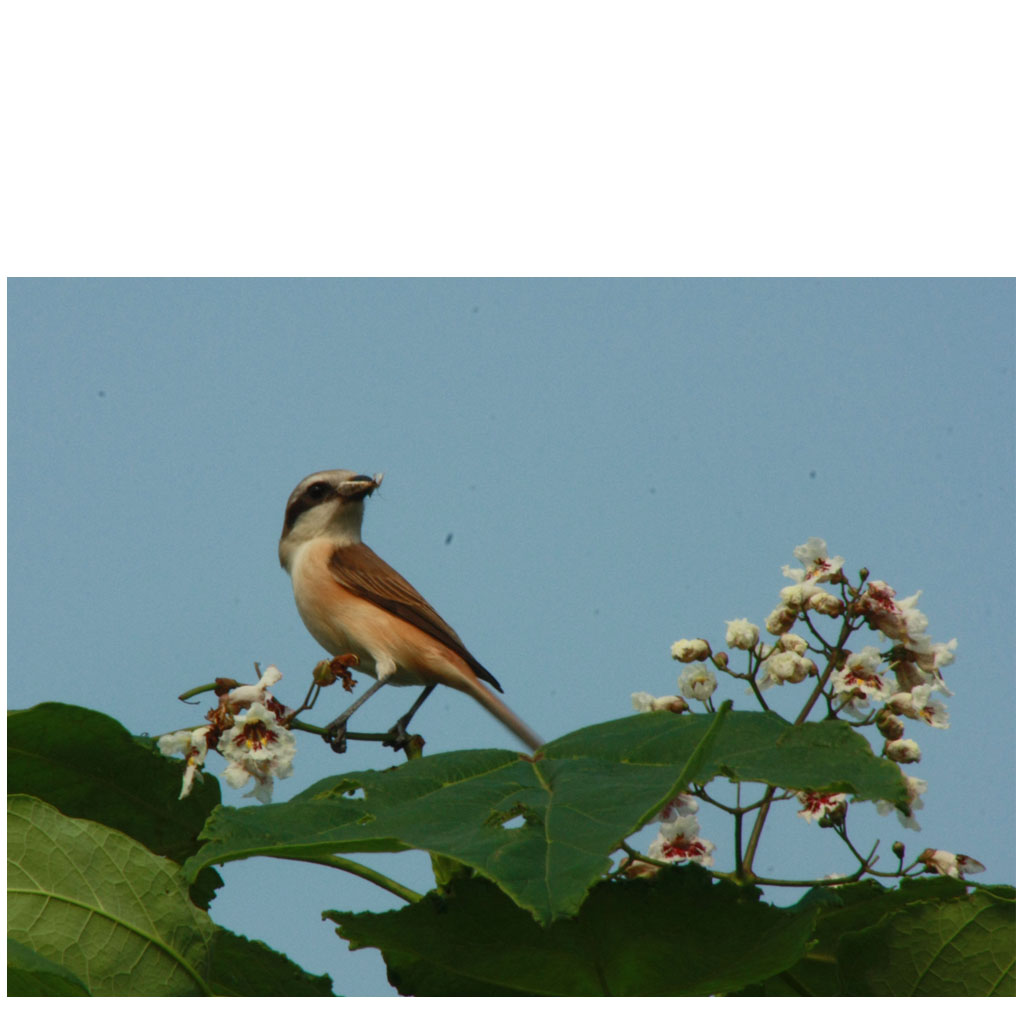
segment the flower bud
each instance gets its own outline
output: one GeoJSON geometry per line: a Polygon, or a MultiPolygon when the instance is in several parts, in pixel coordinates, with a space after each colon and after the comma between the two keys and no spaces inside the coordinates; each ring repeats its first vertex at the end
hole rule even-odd
{"type": "Polygon", "coordinates": [[[905,844],[902,842],[897,840],[892,845],[892,851],[897,858],[901,861],[903,860],[905,853],[905,844]]]}
{"type": "Polygon", "coordinates": [[[312,681],[318,686],[324,687],[333,684],[336,678],[336,675],[332,668],[331,660],[320,660],[314,667],[312,681]]]}
{"type": "Polygon", "coordinates": [[[674,695],[657,697],[645,692],[636,692],[631,695],[633,709],[643,712],[663,710],[679,714],[689,710],[688,706],[682,697],[674,695]]]}
{"type": "Polygon", "coordinates": [[[842,614],[843,608],[843,601],[837,596],[824,590],[818,590],[809,596],[805,603],[807,609],[835,618],[842,614]]]}
{"type": "Polygon", "coordinates": [[[712,660],[715,665],[721,670],[723,670],[727,668],[729,661],[728,654],[723,651],[713,655],[712,660]]]}
{"type": "Polygon", "coordinates": [[[803,655],[808,646],[807,641],[799,635],[787,632],[781,635],[779,639],[779,644],[782,650],[794,652],[799,655],[803,655]]]}
{"type": "Polygon", "coordinates": [[[912,763],[921,761],[921,752],[919,746],[913,739],[902,739],[890,740],[885,744],[884,755],[891,760],[898,763],[912,763]]]}
{"type": "Polygon", "coordinates": [[[803,609],[804,602],[807,595],[807,591],[802,583],[782,588],[779,595],[781,602],[781,606],[789,609],[797,613],[803,609]]]}
{"type": "Polygon", "coordinates": [[[667,695],[667,696],[655,698],[651,709],[656,711],[663,710],[677,714],[681,714],[689,710],[689,706],[681,696],[667,695]]]}
{"type": "Polygon", "coordinates": [[[883,708],[876,719],[876,727],[881,734],[888,740],[898,740],[902,738],[904,731],[904,724],[900,719],[887,708],[883,708]]]}
{"type": "Polygon", "coordinates": [[[797,619],[798,612],[783,604],[776,607],[770,614],[766,620],[766,629],[770,634],[779,635],[787,632],[797,619]]]}
{"type": "Polygon", "coordinates": [[[700,639],[689,640],[683,639],[673,644],[671,648],[671,656],[676,660],[686,663],[705,659],[709,657],[711,653],[710,646],[706,640],[700,639]]]}

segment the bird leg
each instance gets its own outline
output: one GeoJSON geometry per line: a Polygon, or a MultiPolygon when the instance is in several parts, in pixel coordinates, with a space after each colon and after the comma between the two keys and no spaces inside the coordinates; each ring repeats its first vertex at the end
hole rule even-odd
{"type": "Polygon", "coordinates": [[[422,692],[407,713],[400,718],[388,733],[382,744],[388,746],[397,751],[405,747],[410,738],[407,731],[407,727],[415,714],[436,687],[437,683],[431,683],[423,688],[422,692]]]}
{"type": "MultiPolygon", "coordinates": [[[[347,721],[361,705],[383,686],[387,684],[387,679],[378,679],[373,685],[340,715],[327,726],[324,735],[325,741],[329,743],[333,751],[337,753],[344,753],[347,747],[346,735],[347,731],[347,721]]],[[[414,708],[418,707],[419,701],[414,708]]]]}

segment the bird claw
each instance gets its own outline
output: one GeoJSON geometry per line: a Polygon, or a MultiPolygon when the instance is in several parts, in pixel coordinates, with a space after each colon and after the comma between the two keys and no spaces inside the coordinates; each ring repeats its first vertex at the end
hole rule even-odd
{"type": "Polygon", "coordinates": [[[330,746],[335,753],[341,754],[346,752],[347,748],[347,722],[344,720],[332,722],[326,729],[323,738],[330,746]]]}
{"type": "Polygon", "coordinates": [[[411,738],[405,727],[405,722],[399,720],[386,735],[382,745],[397,751],[405,749],[411,738]]]}

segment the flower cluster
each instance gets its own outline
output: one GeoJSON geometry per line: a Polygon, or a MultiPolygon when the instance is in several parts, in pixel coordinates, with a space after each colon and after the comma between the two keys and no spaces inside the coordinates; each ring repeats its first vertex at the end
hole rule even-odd
{"type": "MultiPolygon", "coordinates": [[[[829,554],[825,540],[813,537],[793,551],[800,565],[781,567],[787,583],[761,629],[745,617],[726,621],[725,648],[746,655],[744,671],[730,669],[728,650],[716,651],[707,639],[681,639],[671,645],[670,656],[686,665],[677,682],[681,697],[633,693],[633,706],[637,711],[690,711],[687,701],[699,701],[712,711],[711,697],[719,685],[714,668],[748,684],[763,710],[769,710],[765,695],[774,688],[805,684],[807,700],[796,721],[804,722],[817,702],[827,706],[827,717],[847,716],[855,728],[874,726],[882,736],[877,754],[899,765],[914,764],[923,758],[918,740],[904,735],[909,722],[945,730],[949,727],[949,712],[937,695],[951,696],[941,671],[954,660],[957,641],[934,642],[927,632],[928,618],[918,606],[920,592],[903,598],[885,581],[869,580],[867,570],[861,570],[858,586],[845,577],[843,558],[829,554]],[[865,626],[883,637],[882,644],[849,651],[846,645],[854,632],[865,626]],[[813,614],[837,620],[838,639],[829,642],[813,614]],[[810,641],[792,631],[798,624],[806,626],[810,641]]],[[[663,827],[649,854],[657,860],[702,859],[705,842],[699,839],[695,816],[681,812],[663,827]]],[[[844,793],[791,791],[801,817],[820,826],[843,828],[849,799],[844,793]]],[[[899,802],[874,801],[881,814],[896,811],[903,827],[919,830],[914,811],[920,809],[927,782],[902,772],[905,799],[899,802]]],[[[965,856],[927,850],[918,861],[929,872],[951,874],[982,870],[977,862],[965,856]]]]}
{"type": "Polygon", "coordinates": [[[159,738],[158,747],[164,755],[183,754],[186,765],[180,799],[190,793],[204,763],[207,751],[215,748],[229,763],[221,775],[229,785],[239,789],[252,780],[255,786],[247,795],[267,804],[272,796],[274,778],[285,778],[291,775],[296,742],[287,725],[287,709],[268,693],[268,688],[281,678],[281,673],[272,665],[262,675],[258,684],[226,688],[220,693],[218,706],[207,713],[208,724],[198,728],[167,734],[159,738]]]}

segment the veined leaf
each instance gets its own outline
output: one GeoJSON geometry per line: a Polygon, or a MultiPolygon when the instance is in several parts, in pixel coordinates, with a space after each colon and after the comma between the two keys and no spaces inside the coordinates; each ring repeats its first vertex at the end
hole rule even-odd
{"type": "Polygon", "coordinates": [[[838,961],[845,994],[887,996],[1015,996],[1015,896],[1007,886],[991,890],[980,889],[953,900],[923,900],[907,903],[871,927],[849,935],[839,942],[838,961]]]}
{"type": "Polygon", "coordinates": [[[864,798],[898,800],[905,795],[898,767],[875,756],[865,740],[842,722],[790,725],[777,716],[754,712],[722,713],[717,716],[638,715],[582,730],[546,745],[534,758],[499,750],[458,751],[415,760],[385,772],[356,772],[327,779],[282,805],[242,809],[218,808],[202,833],[208,844],[185,865],[192,873],[209,864],[261,854],[313,859],[330,854],[421,849],[467,864],[494,881],[512,900],[545,923],[577,912],[589,888],[609,868],[609,854],[691,781],[706,781],[718,774],[794,788],[842,791],[864,798]]]}
{"type": "Polygon", "coordinates": [[[52,807],[32,797],[17,795],[8,798],[8,933],[11,938],[65,969],[84,983],[93,995],[191,995],[209,993],[204,979],[214,927],[209,918],[190,901],[187,886],[176,863],[156,855],[122,833],[88,820],[67,818],[52,807]]]}

